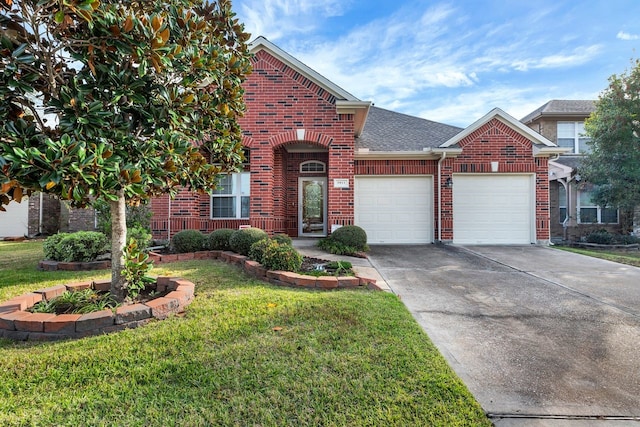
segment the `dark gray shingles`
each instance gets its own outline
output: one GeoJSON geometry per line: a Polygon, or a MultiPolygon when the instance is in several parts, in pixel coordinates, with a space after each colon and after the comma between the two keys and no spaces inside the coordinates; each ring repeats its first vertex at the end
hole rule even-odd
{"type": "Polygon", "coordinates": [[[522,123],[527,124],[541,116],[581,115],[588,116],[595,110],[595,101],[591,100],[551,100],[523,118],[521,120],[522,123]]]}
{"type": "Polygon", "coordinates": [[[437,147],[464,129],[396,112],[371,106],[362,135],[356,139],[356,149],[367,148],[371,151],[421,151],[426,147],[437,147]]]}
{"type": "Polygon", "coordinates": [[[559,159],[554,160],[554,162],[567,166],[573,169],[578,169],[580,166],[583,160],[583,156],[575,155],[564,155],[557,158],[559,159]]]}

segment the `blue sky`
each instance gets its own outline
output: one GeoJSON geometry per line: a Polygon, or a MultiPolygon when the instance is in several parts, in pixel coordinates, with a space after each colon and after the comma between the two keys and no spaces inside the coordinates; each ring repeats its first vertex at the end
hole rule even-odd
{"type": "Polygon", "coordinates": [[[449,124],[465,127],[497,106],[519,119],[551,99],[597,99],[598,94],[607,87],[609,75],[622,73],[630,68],[632,59],[640,57],[640,0],[567,1],[563,0],[511,1],[485,0],[470,1],[374,0],[233,0],[233,8],[253,38],[262,35],[359,99],[373,101],[376,106],[449,124]]]}

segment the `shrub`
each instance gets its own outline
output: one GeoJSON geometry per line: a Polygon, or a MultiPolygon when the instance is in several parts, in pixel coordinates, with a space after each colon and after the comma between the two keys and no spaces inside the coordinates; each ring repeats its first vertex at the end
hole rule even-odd
{"type": "Polygon", "coordinates": [[[286,234],[275,234],[271,239],[281,244],[292,245],[292,239],[286,234]]]}
{"type": "Polygon", "coordinates": [[[146,249],[150,244],[152,240],[152,236],[148,229],[141,227],[133,227],[127,229],[127,238],[129,239],[133,238],[137,243],[138,248],[142,250],[146,249]]]}
{"type": "Polygon", "coordinates": [[[614,241],[614,236],[610,233],[605,230],[600,230],[592,232],[586,236],[585,240],[589,243],[602,244],[610,244],[614,241]]]}
{"type": "Polygon", "coordinates": [[[258,241],[268,238],[268,234],[263,230],[259,228],[255,228],[251,228],[241,229],[234,232],[229,239],[229,244],[232,251],[242,255],[248,256],[252,244],[256,243],[258,241]]]}
{"type": "Polygon", "coordinates": [[[249,252],[249,258],[262,264],[265,251],[269,246],[274,244],[278,244],[278,242],[274,240],[270,239],[262,239],[252,245],[249,252]]]}
{"type": "Polygon", "coordinates": [[[72,233],[59,233],[48,238],[43,245],[44,254],[46,259],[50,259],[55,261],[72,262],[87,262],[95,260],[97,256],[106,253],[109,249],[108,240],[106,236],[99,232],[83,231],[72,233]]]}
{"type": "MultiPolygon", "coordinates": [[[[128,228],[142,228],[150,231],[152,213],[150,207],[147,205],[129,206],[126,207],[126,223],[128,228]]],[[[97,223],[97,227],[99,231],[103,232],[106,236],[110,238],[112,229],[110,207],[107,201],[100,200],[95,200],[93,206],[96,212],[97,223]]]]}
{"type": "Polygon", "coordinates": [[[231,229],[225,228],[215,230],[209,234],[206,238],[206,248],[210,250],[222,250],[226,251],[231,250],[229,242],[231,235],[236,231],[231,229]]]}
{"type": "Polygon", "coordinates": [[[358,251],[364,251],[368,250],[367,243],[367,236],[365,231],[360,227],[353,225],[348,225],[339,228],[332,232],[331,239],[343,246],[355,248],[358,251]]]}
{"type": "Polygon", "coordinates": [[[182,230],[174,235],[171,241],[171,247],[173,252],[180,253],[185,253],[199,251],[203,249],[204,245],[204,236],[199,230],[182,230]]]}
{"type": "Polygon", "coordinates": [[[264,267],[270,270],[295,271],[299,270],[302,264],[303,258],[292,246],[284,244],[280,244],[276,242],[272,241],[264,251],[262,263],[264,267]]]}
{"type": "Polygon", "coordinates": [[[640,239],[638,237],[631,235],[620,235],[617,240],[618,240],[620,244],[624,244],[627,245],[640,243],[640,239]]]}
{"type": "Polygon", "coordinates": [[[149,259],[149,255],[141,251],[135,239],[130,238],[129,243],[124,249],[124,254],[125,263],[122,273],[126,281],[125,289],[129,298],[135,300],[148,284],[152,283],[156,280],[146,275],[154,265],[149,259]]]}

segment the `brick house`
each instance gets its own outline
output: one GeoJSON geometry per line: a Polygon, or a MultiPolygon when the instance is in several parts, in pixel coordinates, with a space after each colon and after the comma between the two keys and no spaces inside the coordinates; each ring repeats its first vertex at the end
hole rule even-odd
{"type": "Polygon", "coordinates": [[[559,146],[565,148],[567,152],[553,158],[549,162],[550,228],[551,239],[555,241],[570,240],[575,241],[596,230],[605,229],[616,234],[627,233],[632,222],[632,215],[612,207],[602,207],[591,201],[591,186],[582,180],[579,172],[580,164],[584,155],[589,152],[588,138],[584,133],[584,122],[595,109],[595,100],[551,100],[523,118],[522,122],[559,146]]]}
{"type": "Polygon", "coordinates": [[[246,116],[241,119],[248,161],[242,172],[221,177],[221,186],[211,197],[181,191],[173,201],[167,196],[152,199],[152,229],[155,239],[166,239],[182,229],[197,229],[207,233],[217,228],[259,227],[270,233],[286,233],[291,236],[324,237],[338,226],[357,224],[366,230],[370,243],[420,244],[440,241],[464,244],[516,244],[547,243],[550,239],[548,160],[563,151],[552,142],[499,109],[494,109],[465,129],[455,127],[381,109],[348,93],[264,38],[260,37],[251,44],[254,72],[245,83],[246,116]]]}
{"type": "Polygon", "coordinates": [[[32,237],[42,235],[50,235],[60,232],[72,232],[84,230],[96,230],[96,223],[95,212],[92,208],[82,209],[72,209],[64,202],[51,195],[40,193],[35,193],[31,197],[23,199],[22,203],[11,203],[5,207],[7,212],[0,212],[0,239],[10,237],[20,237],[25,236],[32,237]]]}

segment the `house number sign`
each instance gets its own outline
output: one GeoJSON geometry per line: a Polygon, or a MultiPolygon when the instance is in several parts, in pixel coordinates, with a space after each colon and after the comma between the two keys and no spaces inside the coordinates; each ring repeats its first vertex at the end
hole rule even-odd
{"type": "Polygon", "coordinates": [[[349,180],[347,179],[335,179],[334,178],[333,183],[334,188],[349,188],[349,180]]]}

